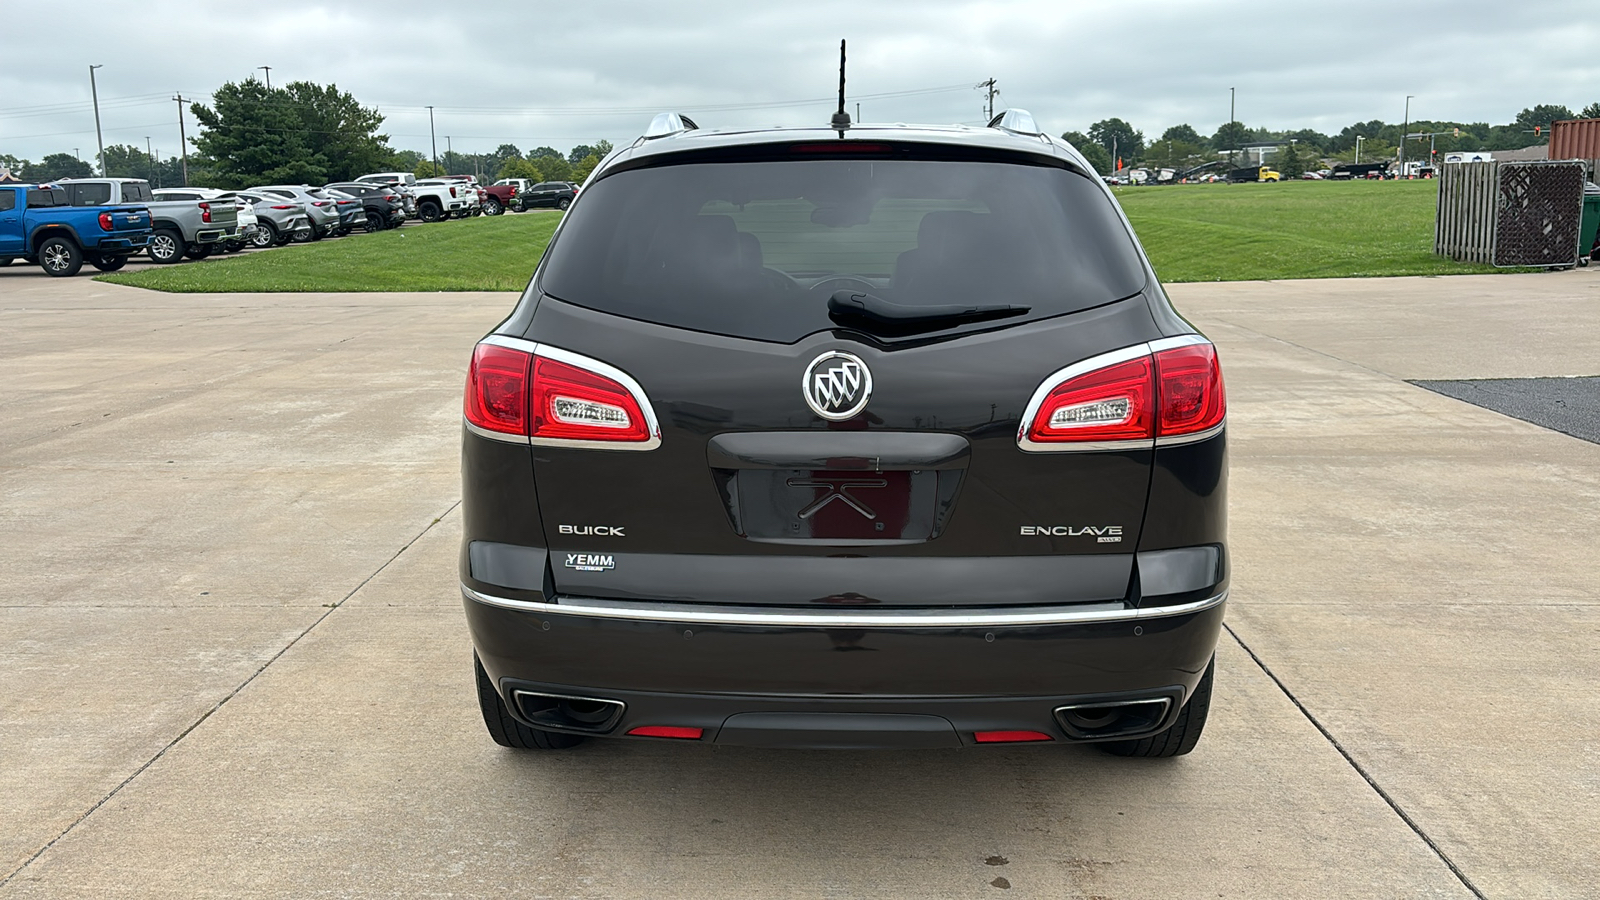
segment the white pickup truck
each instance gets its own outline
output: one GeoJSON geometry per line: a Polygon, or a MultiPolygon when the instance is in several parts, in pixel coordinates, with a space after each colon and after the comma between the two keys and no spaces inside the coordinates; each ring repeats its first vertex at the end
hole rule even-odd
{"type": "Polygon", "coordinates": [[[65,189],[73,206],[132,205],[148,207],[152,214],[154,231],[147,252],[155,263],[175,263],[185,256],[193,259],[203,259],[225,243],[242,239],[234,201],[159,200],[154,197],[148,182],[140,179],[116,178],[63,179],[56,183],[65,189]]]}
{"type": "Polygon", "coordinates": [[[398,172],[388,172],[360,176],[355,181],[382,185],[395,184],[406,187],[415,203],[415,215],[425,222],[437,222],[451,217],[469,215],[472,207],[478,203],[475,191],[467,191],[456,185],[432,179],[417,179],[412,173],[398,172]]]}

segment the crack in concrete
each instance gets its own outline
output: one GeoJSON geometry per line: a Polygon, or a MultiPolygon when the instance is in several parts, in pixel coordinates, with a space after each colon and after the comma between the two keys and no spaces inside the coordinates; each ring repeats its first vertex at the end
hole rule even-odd
{"type": "Polygon", "coordinates": [[[365,577],[339,601],[333,604],[244,680],[221,698],[157,752],[62,830],[15,869],[0,879],[0,888],[4,887],[130,784],[247,687],[300,641],[363,589],[418,541],[437,526],[461,504],[458,499],[437,516],[431,518],[426,526],[398,549],[393,555],[365,577]]]}
{"type": "Polygon", "coordinates": [[[1224,623],[1223,628],[1236,643],[1271,680],[1299,711],[1387,805],[1430,849],[1468,891],[1479,900],[1487,900],[1486,896],[1433,838],[1423,829],[1352,755],[1331,732],[1239,636],[1230,625],[1224,623]]]}

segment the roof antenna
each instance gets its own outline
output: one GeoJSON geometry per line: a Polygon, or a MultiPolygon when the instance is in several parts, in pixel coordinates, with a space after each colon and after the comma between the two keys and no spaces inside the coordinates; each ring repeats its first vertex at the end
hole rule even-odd
{"type": "Polygon", "coordinates": [[[841,38],[840,53],[839,103],[837,111],[833,114],[831,122],[832,128],[838,131],[842,139],[845,131],[851,127],[851,119],[845,108],[845,81],[846,41],[841,38]]]}

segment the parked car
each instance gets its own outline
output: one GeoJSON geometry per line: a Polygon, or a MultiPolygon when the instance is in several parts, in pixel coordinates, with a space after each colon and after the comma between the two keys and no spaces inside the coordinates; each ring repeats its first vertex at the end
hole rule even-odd
{"type": "Polygon", "coordinates": [[[403,199],[407,216],[414,217],[418,215],[416,192],[412,187],[417,179],[411,172],[392,172],[388,173],[376,173],[355,178],[356,182],[390,187],[396,190],[403,199]]]}
{"type": "Polygon", "coordinates": [[[528,179],[516,178],[499,179],[489,187],[490,192],[495,194],[503,208],[509,208],[515,211],[522,211],[522,198],[531,188],[535,182],[528,179]]]}
{"type": "Polygon", "coordinates": [[[306,211],[312,228],[303,240],[297,235],[295,239],[308,241],[319,240],[334,234],[340,225],[341,216],[335,199],[320,189],[307,185],[275,185],[249,188],[251,193],[282,198],[299,202],[306,211]]]}
{"type": "Polygon", "coordinates": [[[153,233],[146,251],[153,262],[164,264],[176,263],[186,256],[192,259],[204,259],[223,243],[239,237],[237,213],[232,203],[215,204],[204,200],[156,200],[147,181],[140,179],[114,178],[63,179],[59,183],[67,192],[73,206],[132,205],[147,208],[153,217],[153,233]]]}
{"type": "Polygon", "coordinates": [[[471,214],[472,207],[477,203],[476,192],[456,183],[435,179],[420,179],[412,184],[416,199],[418,217],[425,222],[434,222],[453,217],[461,218],[471,214]]]}
{"type": "Polygon", "coordinates": [[[1215,652],[1228,591],[1226,401],[1216,349],[1173,309],[1112,195],[1080,153],[1012,110],[981,130],[895,126],[702,132],[670,113],[593,173],[514,309],[472,351],[464,399],[460,574],[484,724],[498,744],[537,751],[573,746],[586,736],[788,747],[982,747],[1016,743],[1095,743],[1120,756],[1172,757],[1192,750],[1208,718],[1215,652]]]}
{"type": "Polygon", "coordinates": [[[247,191],[234,192],[238,198],[250,204],[258,219],[258,230],[251,240],[253,246],[260,248],[284,245],[299,236],[304,240],[308,240],[312,230],[308,213],[302,203],[277,196],[269,197],[265,195],[247,191]]]}
{"type": "Polygon", "coordinates": [[[204,201],[234,200],[239,229],[239,237],[222,242],[220,248],[227,252],[240,252],[248,243],[253,243],[260,226],[252,205],[227,192],[215,189],[197,188],[158,188],[151,192],[158,201],[185,200],[204,201]]]}
{"type": "Polygon", "coordinates": [[[396,227],[402,224],[407,216],[403,197],[393,186],[359,182],[340,182],[327,185],[326,189],[338,190],[359,198],[365,207],[368,231],[373,231],[396,227]]]}
{"type": "Polygon", "coordinates": [[[125,265],[128,257],[148,246],[152,233],[152,217],[147,207],[119,204],[73,205],[65,188],[51,184],[0,183],[0,266],[8,266],[17,258],[42,267],[50,276],[69,277],[78,273],[85,260],[101,271],[116,271],[125,265]]]}
{"type": "Polygon", "coordinates": [[[569,182],[542,182],[534,185],[523,198],[523,209],[540,208],[554,208],[566,210],[577,196],[577,189],[569,182]]]}
{"type": "Polygon", "coordinates": [[[363,201],[358,196],[335,189],[324,188],[322,192],[334,199],[340,215],[340,221],[335,233],[340,236],[347,235],[357,227],[367,230],[368,221],[363,201]]]}

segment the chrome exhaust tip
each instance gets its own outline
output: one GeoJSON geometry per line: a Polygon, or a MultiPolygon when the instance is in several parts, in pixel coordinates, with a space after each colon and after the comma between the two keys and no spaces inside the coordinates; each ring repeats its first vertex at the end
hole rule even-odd
{"type": "Polygon", "coordinates": [[[1084,741],[1137,738],[1156,733],[1169,726],[1168,717],[1174,710],[1174,700],[1170,695],[1123,700],[1081,703],[1061,706],[1053,710],[1057,721],[1070,739],[1084,741]]]}
{"type": "Polygon", "coordinates": [[[623,702],[608,699],[554,694],[514,689],[513,696],[516,708],[525,722],[536,727],[588,733],[603,733],[612,730],[621,718],[626,708],[623,702]]]}

